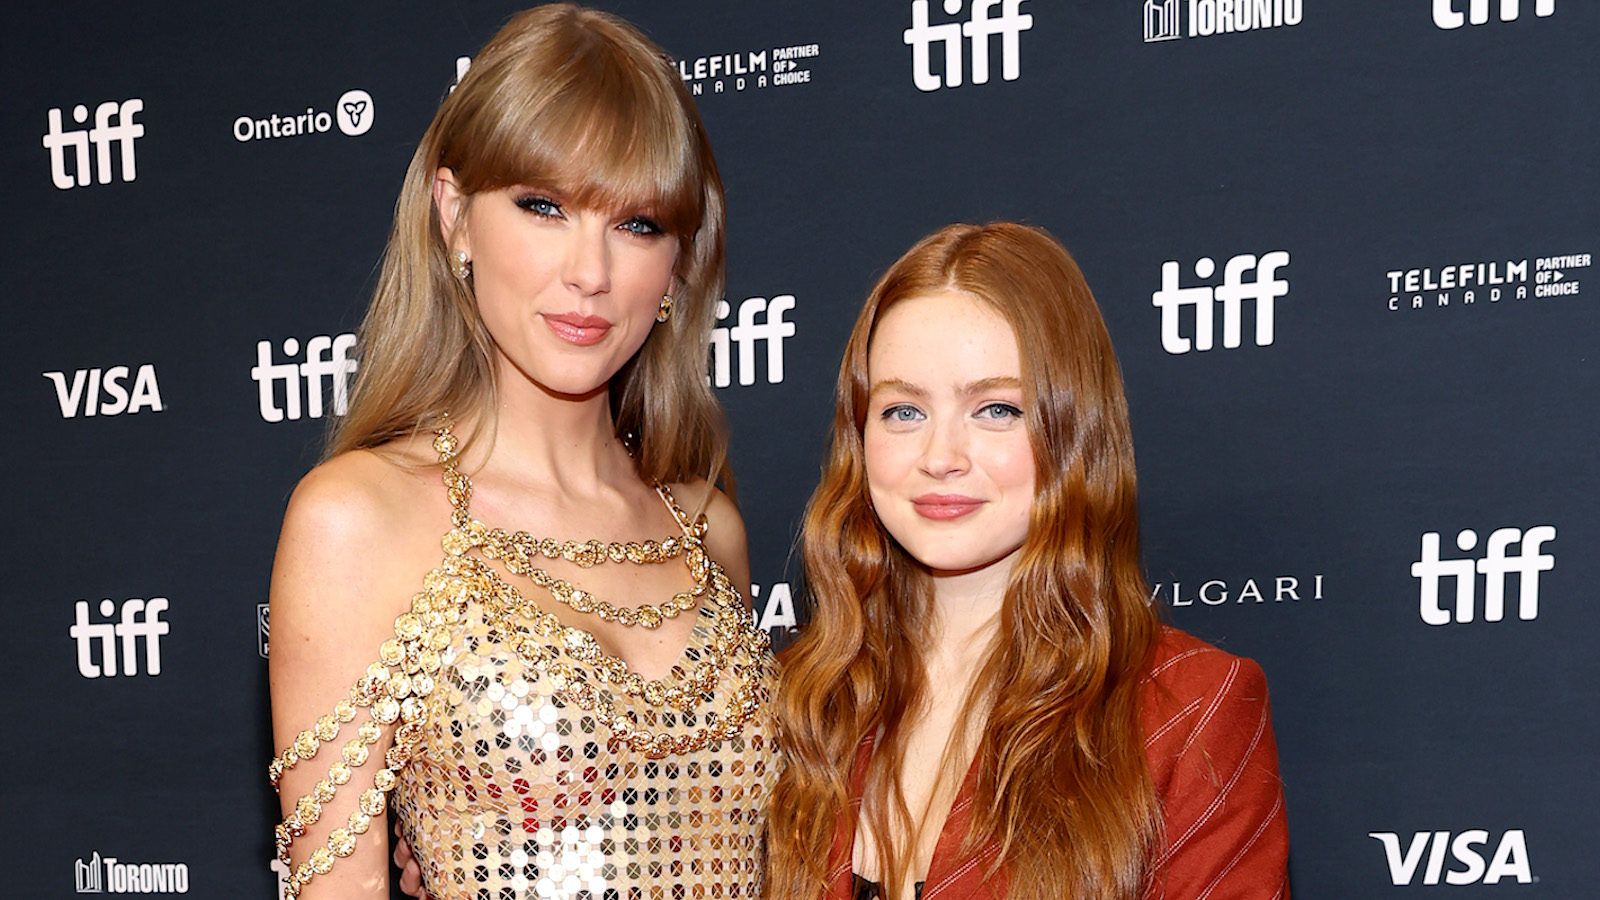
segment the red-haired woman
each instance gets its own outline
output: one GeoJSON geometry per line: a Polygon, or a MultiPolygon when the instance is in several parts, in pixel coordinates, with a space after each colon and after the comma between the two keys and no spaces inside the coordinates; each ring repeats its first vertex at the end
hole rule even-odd
{"type": "Polygon", "coordinates": [[[1001,224],[946,227],[910,249],[877,284],[849,339],[840,376],[830,452],[804,523],[804,563],[815,613],[785,661],[777,706],[779,740],[787,759],[769,810],[767,891],[782,900],[1001,898],[1108,900],[1287,897],[1287,828],[1264,677],[1258,666],[1159,623],[1140,572],[1134,460],[1125,398],[1116,359],[1094,299],[1070,255],[1042,230],[1001,224]]]}

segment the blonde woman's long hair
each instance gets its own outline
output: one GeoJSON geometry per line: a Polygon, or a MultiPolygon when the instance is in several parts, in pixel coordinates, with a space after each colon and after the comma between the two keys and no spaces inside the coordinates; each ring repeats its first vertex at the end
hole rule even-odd
{"type": "Polygon", "coordinates": [[[570,204],[602,209],[636,206],[646,209],[679,244],[672,317],[654,328],[639,352],[612,380],[610,397],[616,433],[632,445],[641,477],[663,481],[726,477],[726,427],[706,377],[707,349],[724,283],[724,192],[703,124],[669,57],[630,25],[608,14],[563,3],[526,10],[512,18],[475,57],[466,75],[437,111],[407,170],[376,289],[359,333],[360,361],[347,412],[331,432],[326,455],[371,447],[432,428],[447,413],[493,425],[496,385],[493,345],[477,310],[470,284],[452,275],[431,186],[440,167],[451,169],[463,195],[523,184],[556,188],[570,204]]]}
{"type": "MultiPolygon", "coordinates": [[[[805,512],[803,566],[814,612],[786,659],[776,706],[779,742],[788,759],[769,806],[769,893],[786,900],[823,897],[837,817],[852,814],[848,789],[862,739],[880,733],[865,778],[861,811],[877,840],[887,897],[899,897],[910,877],[912,847],[892,836],[916,833],[898,778],[906,753],[906,731],[928,696],[922,662],[932,627],[930,575],[884,529],[869,500],[862,437],[870,390],[867,363],[873,329],[886,310],[902,300],[944,291],[962,292],[991,307],[1008,321],[1019,344],[1028,433],[1037,473],[1029,529],[1005,593],[998,631],[948,747],[972,746],[961,735],[976,733],[977,788],[966,848],[998,847],[1012,898],[1130,900],[1142,895],[1160,825],[1159,807],[1144,752],[1139,713],[1140,685],[1159,628],[1139,565],[1134,456],[1122,381],[1107,331],[1083,276],[1065,249],[1044,231],[1011,224],[947,226],[916,245],[889,269],[873,290],[846,345],[824,475],[805,512]]],[[[940,778],[962,780],[955,756],[948,751],[940,778]]]]}

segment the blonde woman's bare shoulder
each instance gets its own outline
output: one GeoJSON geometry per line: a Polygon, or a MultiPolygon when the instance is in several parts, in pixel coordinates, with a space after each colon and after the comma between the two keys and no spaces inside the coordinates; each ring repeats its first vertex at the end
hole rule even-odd
{"type": "Polygon", "coordinates": [[[273,596],[275,607],[283,600],[313,603],[324,616],[338,608],[371,608],[380,619],[408,597],[422,574],[439,560],[439,539],[449,527],[449,510],[437,468],[414,463],[403,448],[391,444],[373,451],[351,451],[324,462],[305,476],[294,490],[286,510],[273,572],[273,596]]]}
{"type": "Polygon", "coordinates": [[[706,550],[723,568],[733,585],[749,603],[751,582],[746,529],[739,511],[734,503],[726,494],[704,479],[694,479],[669,486],[680,506],[692,516],[703,513],[707,520],[706,550]]]}
{"type": "Polygon", "coordinates": [[[418,511],[419,501],[424,501],[428,484],[439,484],[437,472],[427,473],[421,465],[412,465],[408,455],[391,444],[374,450],[360,450],[343,453],[319,465],[302,478],[291,497],[285,519],[285,527],[311,531],[318,538],[335,539],[357,535],[379,538],[404,527],[418,511]]]}

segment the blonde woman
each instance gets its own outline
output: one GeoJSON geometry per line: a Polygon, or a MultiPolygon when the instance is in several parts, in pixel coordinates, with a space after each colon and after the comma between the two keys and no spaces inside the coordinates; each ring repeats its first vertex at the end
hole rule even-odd
{"type": "Polygon", "coordinates": [[[786,657],[776,711],[786,765],[770,805],[768,890],[782,900],[846,900],[1287,898],[1287,831],[1264,677],[1259,667],[1158,622],[1141,575],[1131,430],[1117,361],[1094,299],[1070,255],[1047,233],[1017,225],[947,226],[913,247],[879,280],[849,339],[838,384],[831,448],[804,522],[803,555],[814,616],[786,657]]]}
{"type": "Polygon", "coordinates": [[[279,753],[271,768],[286,818],[277,831],[279,854],[292,865],[291,897],[388,897],[388,843],[383,814],[392,803],[433,898],[620,896],[750,896],[758,889],[758,841],[775,766],[766,709],[772,660],[741,599],[749,582],[743,526],[730,500],[711,486],[727,476],[723,422],[704,375],[705,351],[723,284],[723,191],[702,125],[667,56],[631,27],[608,15],[561,4],[518,14],[483,49],[428,128],[406,174],[378,287],[361,331],[361,369],[325,460],[297,486],[286,513],[272,580],[272,710],[279,753]]]}

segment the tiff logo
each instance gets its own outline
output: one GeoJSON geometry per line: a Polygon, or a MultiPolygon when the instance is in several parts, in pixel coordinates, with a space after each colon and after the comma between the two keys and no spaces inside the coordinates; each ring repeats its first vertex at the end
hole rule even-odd
{"type": "MultiPolygon", "coordinates": [[[[1492,0],[1469,0],[1467,13],[1463,14],[1455,8],[1459,0],[1433,0],[1432,10],[1434,23],[1441,29],[1450,30],[1458,28],[1469,21],[1475,26],[1488,22],[1492,0]]],[[[1514,21],[1520,17],[1520,0],[1498,0],[1500,21],[1514,21]]],[[[1536,0],[1534,7],[1535,16],[1548,17],[1555,13],[1555,0],[1536,0]]]]}
{"type": "MultiPolygon", "coordinates": [[[[1003,80],[1014,81],[1020,77],[1020,32],[1032,29],[1033,17],[1020,12],[1020,5],[1027,0],[974,0],[969,21],[930,25],[928,0],[912,0],[912,26],[903,32],[903,42],[912,48],[914,83],[919,90],[929,92],[945,87],[959,87],[963,82],[963,37],[970,39],[973,84],[986,84],[990,76],[990,37],[1001,36],[1001,72],[1003,80]],[[943,78],[932,70],[932,46],[937,43],[944,46],[943,78]],[[997,6],[1000,10],[998,16],[992,15],[997,6]]],[[[962,9],[964,0],[943,0],[942,7],[946,15],[958,15],[962,9]]]]}
{"type": "Polygon", "coordinates": [[[1401,836],[1395,833],[1373,832],[1367,835],[1383,844],[1392,883],[1397,886],[1412,885],[1426,851],[1427,862],[1422,881],[1423,885],[1439,885],[1442,878],[1449,885],[1496,884],[1508,876],[1525,885],[1535,880],[1530,869],[1524,832],[1519,829],[1507,830],[1502,837],[1486,866],[1483,854],[1475,847],[1487,847],[1490,837],[1489,831],[1475,829],[1457,833],[1452,841],[1450,831],[1416,832],[1402,853],[1401,836]],[[1446,850],[1463,868],[1445,868],[1446,850]]]}
{"type": "MultiPolygon", "coordinates": [[[[732,344],[738,347],[738,384],[751,386],[756,380],[756,342],[766,342],[767,384],[782,383],[784,375],[783,339],[795,336],[796,324],[783,319],[784,312],[795,309],[794,295],[779,295],[772,298],[753,297],[740,302],[736,325],[715,327],[711,338],[713,383],[717,387],[728,387],[731,381],[732,344]],[[757,324],[755,320],[757,315],[763,315],[763,323],[757,324]]],[[[720,300],[717,306],[718,322],[723,321],[732,311],[727,300],[720,300]]]]}
{"type": "Polygon", "coordinates": [[[290,337],[282,341],[282,350],[291,361],[274,364],[272,342],[264,340],[257,343],[257,364],[250,370],[251,378],[258,383],[259,414],[267,423],[301,419],[302,415],[301,379],[305,381],[305,415],[310,418],[320,418],[324,415],[323,396],[323,378],[332,381],[333,415],[344,415],[348,404],[349,379],[357,370],[359,363],[348,354],[357,342],[354,333],[344,333],[333,337],[322,335],[311,337],[305,344],[305,361],[297,363],[291,360],[300,353],[300,340],[290,337]],[[283,386],[283,407],[278,406],[278,394],[274,386],[281,382],[283,386]]]}
{"type": "MultiPolygon", "coordinates": [[[[1276,277],[1276,272],[1290,262],[1286,251],[1273,251],[1258,257],[1252,254],[1238,254],[1225,262],[1223,285],[1180,288],[1180,266],[1175,260],[1162,263],[1162,287],[1152,295],[1152,304],[1161,310],[1161,339],[1163,348],[1170,354],[1184,354],[1191,350],[1206,351],[1212,349],[1214,338],[1214,305],[1220,302],[1223,308],[1223,346],[1230,349],[1240,347],[1243,301],[1255,301],[1255,345],[1267,346],[1274,342],[1275,300],[1286,296],[1289,290],[1288,281],[1276,277]],[[1194,306],[1194,340],[1181,335],[1181,312],[1184,306],[1194,306]],[[1244,274],[1254,272],[1254,280],[1244,281],[1244,274]]],[[[1196,277],[1208,280],[1215,272],[1215,263],[1210,257],[1201,257],[1194,265],[1196,277]]]]}
{"type": "MultiPolygon", "coordinates": [[[[136,179],[134,141],[145,134],[144,124],[134,122],[134,116],[145,108],[142,99],[134,98],[120,102],[110,101],[100,103],[95,110],[95,123],[92,128],[63,131],[62,109],[53,107],[47,114],[49,131],[43,136],[42,144],[49,151],[52,183],[60,190],[91,184],[90,144],[95,148],[95,177],[101,185],[112,181],[112,146],[118,144],[122,180],[129,183],[136,179]],[[73,171],[68,171],[68,148],[72,149],[73,171]]],[[[88,121],[88,108],[80,103],[72,111],[73,122],[81,125],[88,121]]]]}
{"type": "Polygon", "coordinates": [[[74,370],[69,387],[66,373],[58,371],[41,373],[54,385],[61,413],[64,418],[74,418],[81,412],[85,417],[133,414],[145,409],[160,411],[164,409],[153,364],[139,366],[130,391],[124,384],[130,372],[128,366],[114,366],[104,370],[98,368],[74,370]]]}
{"type": "MultiPolygon", "coordinates": [[[[1490,533],[1483,559],[1440,559],[1440,533],[1428,531],[1421,538],[1421,558],[1411,566],[1411,575],[1421,581],[1420,616],[1429,625],[1449,625],[1453,615],[1440,604],[1440,580],[1445,577],[1454,577],[1456,589],[1453,622],[1471,623],[1475,616],[1476,574],[1485,575],[1484,620],[1490,622],[1502,621],[1505,614],[1505,588],[1508,575],[1519,575],[1518,617],[1523,620],[1536,619],[1538,612],[1538,573],[1554,569],[1554,555],[1539,553],[1542,545],[1556,538],[1556,528],[1547,525],[1533,527],[1524,532],[1516,528],[1501,528],[1490,533]],[[1514,544],[1518,549],[1514,556],[1507,552],[1514,544]]],[[[1461,551],[1471,551],[1477,546],[1478,536],[1472,529],[1464,529],[1456,536],[1456,544],[1461,551]]]]}
{"type": "Polygon", "coordinates": [[[112,599],[103,599],[99,605],[100,616],[108,620],[91,624],[88,601],[80,600],[75,603],[76,622],[69,628],[69,635],[75,640],[78,671],[85,678],[113,677],[118,675],[117,638],[121,644],[122,674],[138,675],[137,641],[144,641],[147,674],[153,676],[161,674],[160,636],[170,633],[169,623],[161,620],[161,613],[168,609],[167,598],[156,597],[149,599],[130,599],[122,602],[120,621],[109,621],[117,612],[117,605],[112,599]],[[100,663],[94,662],[94,645],[97,640],[100,645],[100,663]]]}

